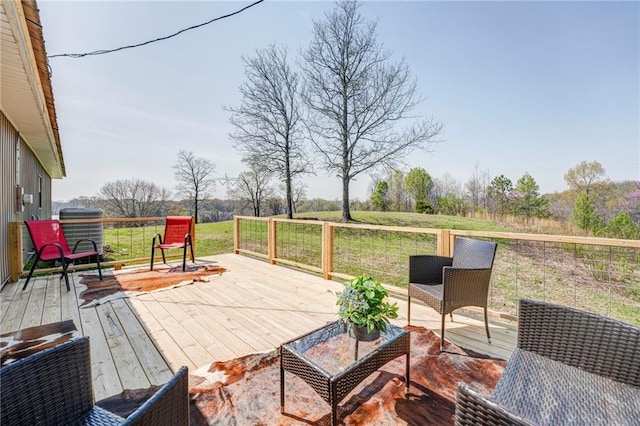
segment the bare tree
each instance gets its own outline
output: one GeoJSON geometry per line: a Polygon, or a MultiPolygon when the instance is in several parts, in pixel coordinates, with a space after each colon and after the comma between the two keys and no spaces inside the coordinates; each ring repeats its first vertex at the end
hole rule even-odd
{"type": "Polygon", "coordinates": [[[293,194],[292,181],[295,176],[310,171],[310,166],[305,153],[299,128],[301,123],[300,117],[299,78],[287,62],[287,48],[271,45],[265,49],[258,50],[254,58],[243,58],[247,82],[242,84],[239,89],[242,96],[242,104],[238,107],[225,108],[232,113],[230,120],[235,129],[229,136],[241,144],[237,147],[244,153],[244,159],[251,163],[259,163],[262,169],[277,174],[283,180],[285,187],[287,218],[293,218],[293,194]]]}
{"type": "Polygon", "coordinates": [[[170,197],[170,191],[159,187],[153,183],[139,179],[133,178],[132,179],[118,180],[113,182],[109,182],[102,186],[98,195],[101,199],[106,211],[110,215],[129,218],[138,217],[151,217],[160,216],[164,214],[167,208],[167,201],[170,197]]]}
{"type": "Polygon", "coordinates": [[[215,179],[213,175],[215,168],[214,164],[207,159],[201,157],[197,157],[191,152],[180,150],[178,154],[178,161],[173,167],[175,171],[174,175],[177,182],[176,189],[190,200],[193,206],[195,221],[197,224],[200,219],[198,214],[200,202],[206,200],[209,195],[209,191],[215,186],[215,179]]]}
{"type": "Polygon", "coordinates": [[[462,198],[464,193],[461,185],[450,173],[446,173],[439,178],[434,179],[434,184],[430,196],[430,200],[434,206],[437,205],[439,200],[444,197],[449,196],[456,198],[462,198]]]}
{"type": "Polygon", "coordinates": [[[293,185],[293,198],[292,200],[293,212],[297,212],[300,204],[306,197],[307,193],[307,185],[301,182],[293,185]]]}
{"type": "Polygon", "coordinates": [[[272,173],[258,165],[260,164],[249,164],[249,170],[241,173],[236,180],[233,188],[229,190],[229,197],[251,205],[255,217],[260,217],[263,208],[267,199],[271,198],[274,192],[270,184],[272,173]]]}
{"type": "Polygon", "coordinates": [[[302,65],[306,82],[303,98],[308,108],[309,116],[306,122],[311,140],[317,149],[327,170],[336,174],[342,181],[342,221],[351,221],[349,201],[349,185],[353,177],[377,167],[393,168],[394,163],[401,161],[416,148],[427,149],[441,131],[442,125],[433,120],[419,119],[411,115],[420,100],[416,94],[417,85],[405,62],[390,63],[391,53],[384,51],[376,38],[376,23],[365,22],[358,12],[360,4],[354,1],[340,1],[334,10],[326,14],[324,21],[314,21],[313,38],[308,48],[304,51],[302,65]]]}
{"type": "Polygon", "coordinates": [[[476,163],[469,179],[464,185],[472,207],[475,209],[479,209],[488,206],[487,192],[490,182],[490,173],[486,170],[481,170],[478,163],[476,163]]]}

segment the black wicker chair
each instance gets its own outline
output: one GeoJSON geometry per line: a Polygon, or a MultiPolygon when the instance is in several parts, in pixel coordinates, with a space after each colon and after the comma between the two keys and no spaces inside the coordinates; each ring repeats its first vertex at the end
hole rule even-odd
{"type": "Polygon", "coordinates": [[[489,285],[497,244],[492,242],[458,237],[455,243],[453,257],[449,257],[429,255],[420,255],[410,256],[409,263],[408,314],[408,324],[411,319],[411,299],[415,298],[423,302],[437,311],[441,314],[441,339],[440,350],[444,350],[445,332],[445,316],[452,313],[455,309],[467,306],[474,306],[484,308],[485,327],[488,341],[491,342],[487,314],[487,302],[489,285]]]}
{"type": "Polygon", "coordinates": [[[520,302],[517,346],[491,396],[485,396],[463,383],[458,384],[455,418],[455,425],[640,425],[640,328],[613,319],[572,308],[523,298],[520,302]]]}
{"type": "Polygon", "coordinates": [[[91,380],[91,367],[89,341],[89,337],[80,337],[42,351],[2,367],[0,374],[2,394],[1,400],[0,425],[164,425],[168,426],[189,425],[188,376],[187,367],[183,367],[147,401],[125,419],[95,405],[91,380]]]}

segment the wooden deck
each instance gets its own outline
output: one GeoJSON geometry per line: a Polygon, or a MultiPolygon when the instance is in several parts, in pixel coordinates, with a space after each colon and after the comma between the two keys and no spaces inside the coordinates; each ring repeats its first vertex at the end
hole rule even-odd
{"type": "MultiPolygon", "coordinates": [[[[28,327],[70,319],[76,324],[79,334],[90,336],[94,389],[97,400],[119,393],[124,389],[146,388],[151,384],[163,384],[181,365],[188,365],[191,371],[219,360],[226,360],[253,353],[273,350],[283,342],[337,319],[334,292],[343,288],[339,281],[327,281],[316,275],[276,265],[242,255],[226,254],[197,259],[197,263],[216,263],[228,269],[224,274],[210,277],[209,282],[156,291],[124,299],[115,300],[89,308],[79,308],[78,295],[84,288],[77,273],[71,274],[72,289],[68,293],[58,274],[33,279],[25,291],[21,290],[24,280],[8,284],[0,294],[0,332],[4,333],[28,327]]],[[[516,329],[514,325],[491,320],[492,345],[487,343],[482,321],[455,313],[453,323],[447,320],[447,339],[465,348],[507,359],[515,347],[516,329]]],[[[413,324],[439,330],[441,317],[431,309],[415,304],[412,308],[413,324]]],[[[400,307],[400,318],[393,322],[400,327],[406,325],[406,299],[394,297],[400,307]]]]}

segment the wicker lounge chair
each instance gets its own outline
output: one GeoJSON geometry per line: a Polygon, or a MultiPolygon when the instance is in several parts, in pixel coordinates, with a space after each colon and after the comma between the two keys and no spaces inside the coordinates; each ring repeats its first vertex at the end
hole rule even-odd
{"type": "Polygon", "coordinates": [[[524,299],[520,302],[517,346],[490,398],[462,383],[458,385],[455,419],[455,425],[640,425],[640,328],[605,317],[572,308],[524,299]]]}
{"type": "Polygon", "coordinates": [[[455,309],[468,306],[484,307],[485,330],[490,343],[490,335],[487,314],[487,299],[490,280],[497,244],[492,242],[465,238],[456,238],[453,257],[448,257],[429,255],[420,255],[410,256],[409,263],[408,316],[409,325],[411,318],[411,299],[416,298],[441,313],[441,339],[440,350],[444,350],[445,332],[445,316],[452,313],[455,309]]]}
{"type": "Polygon", "coordinates": [[[182,270],[185,271],[186,267],[187,246],[190,250],[191,261],[195,262],[194,252],[192,242],[192,231],[193,217],[189,216],[167,216],[166,221],[164,235],[164,240],[161,234],[156,234],[153,238],[152,245],[150,270],[153,270],[155,249],[161,250],[163,261],[166,264],[166,260],[164,251],[168,249],[172,249],[183,248],[183,257],[182,270]]]}
{"type": "Polygon", "coordinates": [[[36,252],[36,258],[33,264],[23,287],[23,290],[26,289],[39,260],[59,260],[63,267],[61,278],[64,277],[66,285],[67,291],[70,291],[70,285],[67,271],[68,265],[72,263],[77,259],[95,256],[100,280],[103,280],[100,264],[100,258],[95,241],[88,239],[82,239],[77,241],[71,251],[59,220],[50,219],[52,220],[29,220],[25,222],[36,252]],[[92,251],[76,252],[78,245],[84,241],[89,241],[93,247],[92,251]]]}
{"type": "Polygon", "coordinates": [[[91,380],[91,367],[89,337],[80,337],[42,351],[4,366],[0,371],[2,386],[0,425],[124,425],[189,426],[188,377],[187,367],[182,367],[169,382],[164,385],[148,400],[128,417],[124,419],[95,405],[91,380]]]}

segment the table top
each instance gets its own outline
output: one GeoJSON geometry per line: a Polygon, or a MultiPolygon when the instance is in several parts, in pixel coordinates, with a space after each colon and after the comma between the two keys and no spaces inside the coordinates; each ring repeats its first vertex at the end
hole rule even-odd
{"type": "Polygon", "coordinates": [[[348,332],[346,323],[337,321],[283,344],[282,347],[294,353],[328,377],[336,376],[353,366],[360,364],[384,348],[392,344],[409,332],[391,324],[387,324],[387,332],[380,332],[380,338],[371,342],[358,341],[348,332]]]}

